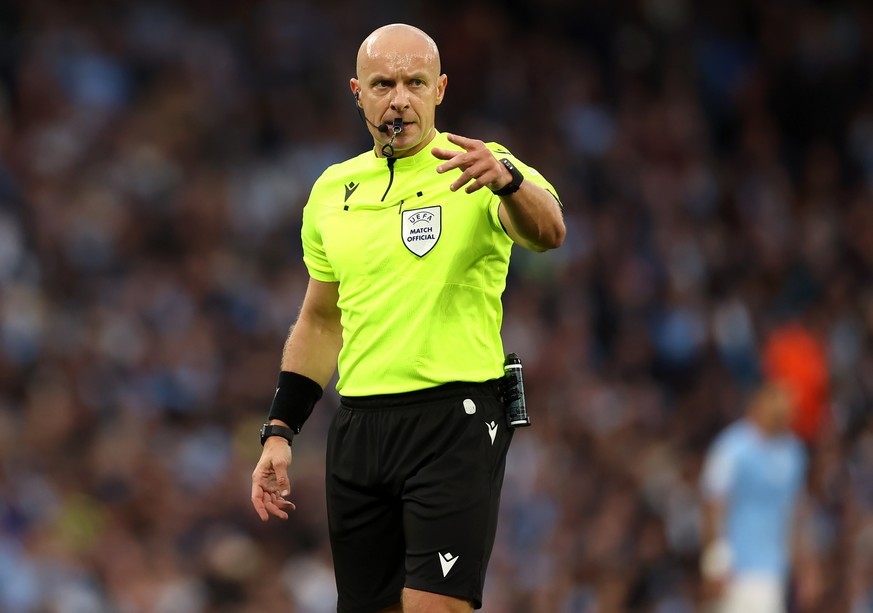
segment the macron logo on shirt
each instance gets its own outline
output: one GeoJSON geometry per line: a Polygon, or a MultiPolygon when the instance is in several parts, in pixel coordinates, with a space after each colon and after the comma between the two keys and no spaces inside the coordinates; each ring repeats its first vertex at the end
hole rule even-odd
{"type": "Polygon", "coordinates": [[[353,181],[344,186],[345,192],[344,202],[346,202],[360,185],[360,183],[356,183],[353,181]]]}

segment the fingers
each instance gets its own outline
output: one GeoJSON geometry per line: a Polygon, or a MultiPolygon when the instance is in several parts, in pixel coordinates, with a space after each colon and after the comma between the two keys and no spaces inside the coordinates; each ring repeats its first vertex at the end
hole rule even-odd
{"type": "Polygon", "coordinates": [[[295,504],[274,493],[266,492],[257,486],[253,487],[252,500],[253,505],[258,515],[263,522],[267,522],[270,515],[274,516],[281,519],[288,519],[288,514],[285,509],[290,510],[296,510],[295,504]]]}
{"type": "Polygon", "coordinates": [[[482,173],[482,177],[477,176],[477,172],[473,167],[464,171],[457,180],[450,185],[450,190],[454,192],[466,185],[465,193],[473,193],[488,183],[483,179],[488,173],[482,173]]]}
{"type": "Polygon", "coordinates": [[[493,157],[485,146],[483,141],[476,140],[452,134],[446,134],[449,141],[462,147],[465,151],[454,150],[438,148],[432,148],[430,153],[439,159],[450,161],[449,163],[440,165],[437,169],[438,172],[442,173],[457,167],[465,168],[466,161],[480,159],[481,153],[493,157]],[[472,153],[474,155],[465,155],[472,153]]]}
{"type": "Polygon", "coordinates": [[[287,475],[285,470],[280,470],[277,468],[275,481],[277,490],[280,496],[285,497],[290,493],[289,488],[289,484],[287,475]]]}
{"type": "Polygon", "coordinates": [[[265,493],[259,485],[253,482],[251,500],[254,508],[260,519],[264,522],[268,521],[269,517],[264,500],[265,496],[265,493]]]}
{"type": "Polygon", "coordinates": [[[265,501],[265,507],[268,512],[274,516],[283,520],[288,519],[289,515],[283,508],[286,508],[293,511],[297,507],[291,502],[274,494],[270,494],[269,500],[265,501]]]}
{"type": "Polygon", "coordinates": [[[484,187],[490,187],[496,182],[500,182],[502,166],[492,163],[493,159],[487,159],[470,166],[464,170],[461,174],[450,186],[451,191],[456,191],[466,185],[465,193],[472,193],[484,187]]]}
{"type": "Polygon", "coordinates": [[[254,509],[262,521],[267,522],[270,515],[283,519],[289,518],[286,510],[292,510],[296,508],[294,504],[284,498],[290,491],[287,471],[290,459],[290,452],[287,458],[280,455],[279,457],[271,456],[265,448],[264,454],[252,474],[252,491],[251,498],[254,509]]]}
{"type": "Polygon", "coordinates": [[[463,136],[450,133],[447,133],[446,135],[449,141],[460,146],[469,151],[471,149],[484,144],[483,142],[475,139],[471,139],[463,136]]]}
{"type": "Polygon", "coordinates": [[[432,155],[437,158],[443,160],[449,160],[463,153],[462,151],[444,149],[435,147],[431,149],[432,155]]]}
{"type": "Polygon", "coordinates": [[[446,134],[449,141],[462,147],[465,151],[452,150],[439,148],[432,148],[431,153],[437,158],[446,161],[435,169],[441,174],[459,168],[463,173],[449,186],[451,191],[457,191],[466,185],[465,193],[472,193],[480,189],[500,180],[502,169],[494,156],[481,140],[476,140],[453,134],[446,134]]]}

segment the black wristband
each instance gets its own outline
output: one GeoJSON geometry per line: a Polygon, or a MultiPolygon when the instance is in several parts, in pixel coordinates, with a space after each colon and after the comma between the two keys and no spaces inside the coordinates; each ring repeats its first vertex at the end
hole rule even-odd
{"type": "Polygon", "coordinates": [[[287,371],[280,371],[276,391],[267,420],[277,419],[286,423],[295,433],[299,434],[302,426],[311,413],[315,404],[323,396],[323,390],[319,384],[306,376],[287,371]]]}
{"type": "Polygon", "coordinates": [[[499,190],[493,191],[494,194],[498,196],[503,196],[510,195],[518,191],[524,179],[523,175],[507,158],[503,158],[498,161],[503,164],[510,172],[512,179],[508,184],[499,190]]]}

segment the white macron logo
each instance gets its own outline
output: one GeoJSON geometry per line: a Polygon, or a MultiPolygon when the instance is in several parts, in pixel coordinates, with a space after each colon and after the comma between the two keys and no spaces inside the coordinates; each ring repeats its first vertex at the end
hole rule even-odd
{"type": "Polygon", "coordinates": [[[488,432],[491,439],[492,445],[494,444],[498,426],[496,422],[492,421],[491,423],[486,422],[486,426],[488,427],[488,432]]]}
{"type": "Polygon", "coordinates": [[[443,575],[445,578],[459,558],[459,556],[455,556],[453,557],[451,553],[442,554],[441,551],[438,555],[440,560],[440,562],[442,569],[443,575]]]}

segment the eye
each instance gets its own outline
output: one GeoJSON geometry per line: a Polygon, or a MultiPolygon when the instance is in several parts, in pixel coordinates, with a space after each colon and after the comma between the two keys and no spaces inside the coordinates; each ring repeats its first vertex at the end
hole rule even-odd
{"type": "Polygon", "coordinates": [[[424,85],[424,81],[420,79],[413,79],[410,83],[414,86],[419,87],[424,85]]]}

